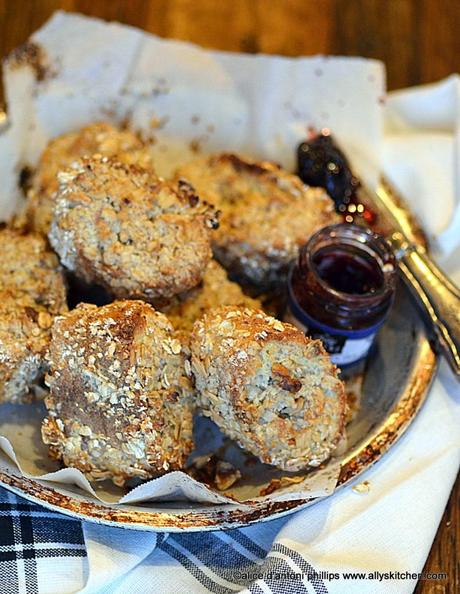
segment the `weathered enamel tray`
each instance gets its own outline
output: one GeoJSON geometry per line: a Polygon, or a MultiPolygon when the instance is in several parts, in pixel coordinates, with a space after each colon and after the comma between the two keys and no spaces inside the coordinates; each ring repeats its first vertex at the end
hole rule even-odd
{"type": "MultiPolygon", "coordinates": [[[[375,346],[366,364],[360,410],[348,427],[348,441],[345,453],[339,457],[341,467],[338,488],[348,484],[381,458],[406,430],[422,405],[436,369],[436,356],[426,336],[422,322],[405,286],[401,283],[390,317],[379,333],[375,346]]],[[[258,502],[251,505],[206,505],[189,502],[152,502],[135,505],[118,506],[106,504],[76,488],[61,489],[57,483],[50,486],[21,476],[15,465],[4,455],[0,453],[0,484],[23,497],[59,512],[98,523],[152,531],[190,531],[227,529],[276,518],[315,503],[320,498],[258,502]]]]}
{"type": "MultiPolygon", "coordinates": [[[[59,12],[24,45],[13,52],[5,68],[11,123],[0,110],[0,129],[10,124],[9,130],[18,142],[14,156],[9,148],[4,154],[3,197],[8,197],[15,188],[18,169],[36,161],[46,139],[67,131],[70,121],[74,127],[98,119],[126,120],[156,140],[152,150],[158,172],[168,177],[172,166],[195,156],[196,149],[207,151],[233,150],[279,160],[285,167],[293,167],[294,148],[307,124],[325,122],[351,145],[357,160],[370,168],[366,154],[379,147],[384,67],[376,61],[348,60],[319,57],[292,60],[277,57],[236,55],[205,51],[191,45],[164,40],[124,26],[59,12]],[[79,43],[68,44],[68,38],[80,30],[79,43]],[[352,91],[348,82],[350,74],[355,78],[352,91]]],[[[422,322],[405,286],[401,285],[392,311],[366,364],[360,410],[348,427],[347,447],[338,458],[340,464],[339,487],[349,483],[382,457],[408,427],[422,405],[436,368],[436,357],[424,333],[422,322]]],[[[75,486],[26,479],[0,448],[0,484],[30,500],[72,516],[104,524],[154,531],[191,531],[232,528],[278,517],[319,501],[313,497],[274,501],[277,492],[251,504],[208,505],[191,502],[151,502],[133,505],[105,503],[75,486]]],[[[34,407],[28,434],[22,413],[0,406],[0,436],[9,416],[16,417],[13,434],[22,448],[23,460],[35,467],[37,475],[51,464],[39,435],[40,406],[34,407]]],[[[395,209],[412,241],[424,241],[422,233],[403,207],[395,209]]],[[[270,482],[274,470],[267,469],[255,480],[253,467],[247,472],[256,493],[270,482]]],[[[384,219],[384,206],[377,195],[368,195],[369,205],[384,219]]],[[[95,492],[107,489],[109,502],[120,496],[99,484],[95,492]]]]}

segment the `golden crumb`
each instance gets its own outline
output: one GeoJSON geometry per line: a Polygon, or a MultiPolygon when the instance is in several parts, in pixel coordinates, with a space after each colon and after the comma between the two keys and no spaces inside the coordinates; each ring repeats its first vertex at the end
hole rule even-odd
{"type": "Polygon", "coordinates": [[[176,178],[190,181],[200,196],[214,205],[221,211],[220,226],[213,240],[213,249],[216,259],[235,276],[264,290],[280,283],[286,276],[289,264],[297,255],[299,247],[303,245],[315,231],[326,225],[339,222],[339,216],[335,213],[333,202],[322,188],[309,188],[298,178],[269,161],[257,162],[232,154],[219,154],[193,161],[181,167],[176,173],[176,178]]]}
{"type": "Polygon", "coordinates": [[[309,466],[316,467],[326,460],[334,450],[344,431],[346,403],[343,384],[338,377],[337,369],[331,362],[320,341],[310,339],[294,326],[279,321],[258,310],[228,306],[210,310],[194,326],[190,343],[192,369],[195,379],[199,407],[203,414],[210,417],[226,435],[235,440],[246,450],[257,456],[262,462],[274,465],[286,471],[297,471],[309,466]]]}
{"type": "Polygon", "coordinates": [[[29,192],[25,212],[21,218],[23,222],[37,232],[47,236],[51,223],[53,210],[55,202],[55,194],[59,186],[58,173],[72,166],[74,162],[83,157],[97,154],[112,157],[116,156],[119,161],[128,164],[136,164],[152,171],[153,165],[150,149],[137,135],[128,130],[123,130],[107,122],[97,122],[84,127],[76,131],[64,134],[51,140],[43,152],[32,180],[32,186],[29,192]]]}
{"type": "Polygon", "coordinates": [[[46,380],[51,392],[45,400],[48,416],[43,423],[42,434],[52,456],[62,460],[68,466],[79,468],[91,479],[111,479],[119,486],[134,477],[145,479],[162,474],[166,471],[181,469],[192,448],[192,423],[193,407],[191,382],[185,373],[185,357],[175,336],[173,328],[165,316],[145,302],[125,300],[98,307],[84,303],[56,321],[53,327],[50,354],[50,371],[46,380]],[[167,351],[163,348],[166,343],[172,347],[167,351]]]}
{"type": "Polygon", "coordinates": [[[217,226],[217,217],[212,207],[201,202],[191,186],[185,183],[174,184],[166,182],[147,171],[133,165],[127,165],[111,159],[95,157],[79,161],[72,175],[61,184],[57,197],[49,239],[65,267],[72,271],[85,282],[98,284],[118,298],[140,298],[150,302],[166,299],[195,287],[201,280],[211,257],[210,239],[213,228],[217,226]]]}

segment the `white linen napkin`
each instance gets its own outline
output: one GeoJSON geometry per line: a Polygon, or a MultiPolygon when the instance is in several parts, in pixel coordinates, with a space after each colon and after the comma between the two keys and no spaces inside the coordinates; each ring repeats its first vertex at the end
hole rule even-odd
{"type": "MultiPolygon", "coordinates": [[[[383,154],[383,168],[389,179],[409,201],[430,236],[432,245],[441,262],[445,261],[460,245],[460,76],[453,75],[439,83],[391,93],[387,101],[385,126],[386,130],[383,154]]],[[[452,272],[456,271],[453,264],[452,272]]]]}
{"type": "MultiPolygon", "coordinates": [[[[88,580],[84,593],[118,594],[232,592],[257,593],[276,592],[329,594],[404,594],[412,592],[417,581],[415,575],[422,571],[460,464],[460,388],[443,362],[426,403],[407,433],[378,464],[358,479],[357,483],[368,482],[366,492],[359,493],[350,485],[320,503],[286,518],[227,532],[157,535],[83,523],[88,555],[88,580]],[[365,572],[365,576],[345,576],[354,572],[365,572]],[[314,570],[319,574],[315,577],[308,576],[314,570]],[[377,571],[388,576],[371,575],[377,571]]],[[[384,155],[384,172],[400,190],[420,217],[453,276],[460,281],[460,227],[458,173],[460,83],[456,75],[438,84],[390,94],[387,106],[387,132],[384,155]]]]}

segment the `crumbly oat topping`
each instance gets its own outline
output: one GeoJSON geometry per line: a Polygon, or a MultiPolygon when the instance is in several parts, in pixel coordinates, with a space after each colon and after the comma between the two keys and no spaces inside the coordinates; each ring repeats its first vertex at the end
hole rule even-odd
{"type": "Polygon", "coordinates": [[[50,338],[50,329],[55,316],[66,311],[66,290],[63,274],[56,256],[48,248],[44,239],[37,235],[25,235],[18,231],[5,228],[0,231],[0,252],[3,256],[0,260],[0,401],[19,402],[32,399],[35,387],[40,381],[46,368],[44,357],[50,338]]]}
{"type": "Polygon", "coordinates": [[[0,291],[0,402],[11,402],[16,403],[30,400],[33,396],[33,386],[37,384],[43,376],[45,369],[45,357],[50,340],[49,328],[40,323],[44,316],[50,317],[43,305],[38,304],[27,292],[16,289],[2,289],[0,291]]]}
{"type": "Polygon", "coordinates": [[[142,301],[120,301],[99,308],[93,305],[82,304],[54,323],[49,360],[50,370],[46,380],[51,392],[45,401],[49,413],[42,426],[43,439],[50,447],[51,455],[81,470],[92,480],[110,478],[120,486],[133,477],[147,479],[165,472],[182,468],[192,447],[192,418],[193,408],[191,383],[185,372],[185,356],[170,324],[166,317],[142,301]]]}
{"type": "Polygon", "coordinates": [[[265,288],[280,283],[286,274],[289,263],[297,254],[299,247],[303,245],[315,231],[322,227],[339,221],[332,201],[323,189],[309,187],[303,184],[297,176],[290,174],[271,162],[256,162],[231,154],[221,154],[193,161],[177,170],[176,178],[190,180],[200,196],[215,205],[221,212],[220,227],[213,240],[213,249],[216,259],[235,276],[241,277],[245,281],[265,288]]]}
{"type": "Polygon", "coordinates": [[[308,466],[317,466],[329,457],[343,433],[346,407],[343,383],[338,379],[337,370],[331,362],[320,341],[308,339],[296,327],[281,322],[259,310],[226,306],[209,311],[194,326],[190,345],[192,357],[191,363],[198,395],[198,405],[203,413],[208,416],[231,438],[263,461],[289,471],[300,470],[308,466]]]}
{"type": "Polygon", "coordinates": [[[21,218],[22,222],[34,230],[46,236],[50,228],[55,200],[55,194],[59,188],[58,173],[72,167],[78,159],[96,154],[112,157],[116,156],[119,161],[128,164],[135,164],[153,171],[153,166],[151,154],[149,147],[140,137],[128,130],[122,130],[107,122],[97,122],[84,127],[79,130],[62,135],[50,141],[42,155],[32,179],[32,186],[29,192],[25,212],[21,218]]]}
{"type": "MultiPolygon", "coordinates": [[[[57,315],[66,311],[66,288],[62,269],[56,256],[49,248],[45,239],[38,235],[32,234],[25,234],[16,230],[5,228],[0,231],[0,287],[5,288],[17,289],[27,292],[38,304],[43,306],[50,315],[57,315]]],[[[45,310],[42,314],[42,323],[46,324],[44,316],[45,310]]]]}
{"type": "Polygon", "coordinates": [[[57,197],[49,239],[65,266],[86,282],[100,284],[118,298],[140,298],[150,302],[171,297],[194,287],[200,282],[211,256],[210,241],[211,228],[218,226],[214,208],[200,201],[189,184],[173,185],[134,165],[127,165],[105,157],[93,157],[79,161],[73,170],[65,172],[57,197]]]}
{"type": "Polygon", "coordinates": [[[191,290],[174,298],[159,308],[166,314],[173,325],[186,340],[192,330],[194,322],[199,319],[208,311],[213,308],[224,305],[234,305],[261,308],[261,304],[258,299],[254,299],[244,294],[240,286],[236,283],[229,280],[226,271],[215,260],[211,260],[200,284],[191,290]]]}

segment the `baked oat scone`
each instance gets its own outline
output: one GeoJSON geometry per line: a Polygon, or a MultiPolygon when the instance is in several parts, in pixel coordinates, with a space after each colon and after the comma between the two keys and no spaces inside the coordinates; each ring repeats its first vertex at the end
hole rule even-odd
{"type": "Polygon", "coordinates": [[[255,162],[233,154],[219,154],[193,161],[180,168],[175,175],[177,179],[185,179],[193,185],[199,195],[221,210],[220,227],[213,239],[213,249],[216,259],[234,276],[252,284],[258,285],[264,290],[280,283],[285,277],[290,262],[296,257],[299,247],[303,245],[315,231],[326,225],[340,222],[332,201],[323,189],[306,186],[298,177],[283,170],[270,161],[255,162]]]}
{"type": "Polygon", "coordinates": [[[192,330],[194,322],[199,319],[210,309],[225,305],[232,305],[260,309],[261,305],[260,301],[245,295],[241,288],[237,283],[230,281],[224,268],[216,260],[211,260],[207,268],[202,281],[199,285],[186,293],[175,297],[166,305],[160,308],[166,315],[175,328],[187,339],[192,330]]]}
{"type": "Polygon", "coordinates": [[[106,157],[83,158],[74,169],[58,174],[61,184],[57,196],[49,239],[65,267],[74,272],[86,282],[101,285],[118,298],[140,298],[150,302],[169,298],[195,287],[201,280],[211,257],[210,237],[212,228],[217,226],[216,214],[213,208],[199,199],[190,185],[182,182],[176,185],[167,182],[136,166],[123,164],[106,157]]]}
{"type": "Polygon", "coordinates": [[[84,127],[74,132],[64,134],[50,141],[42,155],[32,179],[31,187],[28,193],[25,209],[19,220],[33,230],[46,236],[50,228],[55,200],[55,193],[58,189],[59,183],[57,177],[58,172],[70,168],[75,161],[83,157],[98,154],[114,157],[125,164],[136,164],[147,169],[153,169],[152,157],[148,147],[137,135],[128,130],[122,130],[107,122],[97,122],[84,127]]]}
{"type": "Polygon", "coordinates": [[[167,471],[181,469],[192,448],[192,402],[190,381],[185,372],[185,359],[181,347],[167,318],[146,302],[126,300],[99,307],[84,303],[57,320],[53,326],[50,353],[50,372],[46,379],[50,392],[45,401],[49,416],[44,420],[42,427],[43,440],[49,447],[51,456],[81,470],[91,479],[112,479],[115,484],[122,485],[132,477],[146,479],[163,474],[167,471]]]}
{"type": "Polygon", "coordinates": [[[19,402],[28,400],[33,396],[34,386],[40,382],[46,369],[45,356],[50,337],[50,329],[54,317],[67,311],[65,282],[62,270],[55,254],[50,251],[44,238],[38,235],[25,235],[17,231],[6,228],[0,231],[0,333],[0,401],[19,402]]]}
{"type": "Polygon", "coordinates": [[[37,234],[26,234],[14,229],[5,228],[0,231],[0,288],[16,289],[27,292],[37,304],[44,306],[51,315],[57,315],[66,311],[66,287],[63,272],[56,255],[50,249],[45,239],[37,234]]]}
{"type": "Polygon", "coordinates": [[[258,310],[228,306],[212,310],[195,323],[191,338],[192,370],[195,377],[199,408],[218,425],[223,432],[261,460],[287,471],[297,471],[310,466],[318,466],[331,455],[344,431],[346,401],[343,384],[338,378],[336,367],[332,364],[320,341],[310,339],[292,325],[280,322],[258,310]]]}
{"type": "Polygon", "coordinates": [[[43,377],[45,370],[45,359],[50,339],[50,329],[53,319],[45,307],[38,304],[27,292],[14,289],[2,289],[0,291],[0,403],[5,402],[17,403],[30,400],[33,396],[33,388],[43,377]]]}

